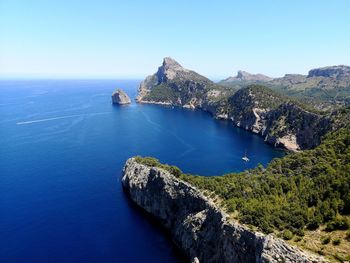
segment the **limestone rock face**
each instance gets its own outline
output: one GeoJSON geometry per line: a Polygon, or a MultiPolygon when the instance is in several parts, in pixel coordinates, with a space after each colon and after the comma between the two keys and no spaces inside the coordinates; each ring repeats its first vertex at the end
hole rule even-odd
{"type": "Polygon", "coordinates": [[[142,103],[148,103],[181,106],[188,108],[197,108],[210,103],[220,97],[225,91],[210,80],[203,76],[191,70],[189,70],[183,67],[176,61],[170,57],[166,57],[156,73],[145,78],[141,83],[138,90],[137,102],[142,103]]]}
{"type": "Polygon", "coordinates": [[[262,74],[252,74],[245,71],[241,71],[240,69],[235,77],[229,77],[226,79],[222,81],[222,83],[233,82],[239,81],[240,82],[246,81],[244,82],[266,82],[272,80],[272,78],[262,74]]]}
{"type": "Polygon", "coordinates": [[[266,235],[253,231],[238,223],[230,221],[225,213],[218,208],[196,188],[172,175],[167,171],[160,168],[147,166],[136,162],[134,158],[130,158],[126,163],[123,172],[122,184],[126,192],[135,203],[156,218],[171,234],[174,241],[188,257],[191,262],[218,262],[222,263],[235,262],[247,263],[252,262],[323,262],[322,258],[304,252],[271,235],[266,235]]]}
{"type": "MultiPolygon", "coordinates": [[[[210,112],[215,118],[231,120],[234,125],[255,133],[263,137],[266,142],[275,146],[295,151],[313,148],[319,144],[322,136],[334,129],[334,116],[316,114],[299,106],[286,97],[264,86],[255,84],[235,90],[231,88],[220,86],[195,72],[184,68],[172,58],[166,57],[156,73],[147,77],[139,86],[137,101],[141,103],[151,103],[165,105],[173,105],[191,109],[200,109],[210,112]]],[[[290,74],[281,79],[271,79],[261,74],[253,75],[246,72],[240,71],[234,81],[247,83],[256,82],[271,83],[281,81],[281,85],[300,85],[308,81],[329,81],[334,83],[335,75],[338,80],[342,75],[345,79],[350,80],[347,76],[349,67],[343,66],[337,66],[311,70],[309,76],[290,74]]],[[[350,121],[343,121],[344,126],[350,121]]]]}
{"type": "Polygon", "coordinates": [[[129,97],[124,91],[120,89],[116,89],[112,94],[112,103],[115,104],[123,105],[126,104],[130,104],[131,102],[130,98],[129,97]]]}
{"type": "Polygon", "coordinates": [[[343,78],[350,78],[350,67],[348,66],[341,65],[337,66],[332,66],[314,69],[310,70],[308,74],[308,77],[331,77],[340,79],[343,78]]]}

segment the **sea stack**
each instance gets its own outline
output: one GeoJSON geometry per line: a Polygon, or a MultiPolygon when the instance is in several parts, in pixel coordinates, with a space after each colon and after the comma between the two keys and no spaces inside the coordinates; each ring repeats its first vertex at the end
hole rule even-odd
{"type": "Polygon", "coordinates": [[[131,102],[131,101],[129,97],[124,91],[120,89],[116,89],[112,94],[112,103],[115,104],[121,105],[130,104],[131,102]]]}

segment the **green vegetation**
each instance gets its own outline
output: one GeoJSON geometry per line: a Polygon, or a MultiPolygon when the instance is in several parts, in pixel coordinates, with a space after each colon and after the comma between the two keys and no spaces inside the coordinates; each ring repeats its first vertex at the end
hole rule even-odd
{"type": "Polygon", "coordinates": [[[286,95],[281,92],[276,91],[266,86],[259,84],[251,84],[237,92],[237,94],[244,93],[249,93],[254,95],[254,99],[259,102],[259,106],[263,108],[267,108],[274,109],[281,105],[283,103],[290,103],[294,104],[307,111],[312,112],[318,114],[324,114],[325,112],[317,109],[311,104],[306,103],[299,99],[292,97],[286,95]]]}
{"type": "Polygon", "coordinates": [[[311,77],[300,75],[289,74],[284,77],[274,79],[271,81],[247,81],[219,82],[219,84],[236,90],[246,87],[253,84],[261,84],[266,86],[277,92],[296,99],[313,107],[317,107],[321,110],[325,108],[330,109],[338,106],[339,105],[350,105],[350,80],[349,76],[342,79],[338,79],[327,77],[311,77]]]}
{"type": "Polygon", "coordinates": [[[242,223],[255,227],[266,233],[274,232],[283,239],[326,256],[332,259],[350,259],[349,251],[350,241],[350,125],[325,135],[321,144],[314,149],[288,155],[279,159],[275,159],[265,168],[261,165],[254,169],[238,173],[233,173],[220,176],[207,177],[184,174],[177,167],[161,164],[157,159],[137,157],[137,161],[146,165],[160,167],[169,171],[181,179],[190,183],[200,189],[207,195],[220,201],[220,205],[234,218],[242,223]]]}
{"type": "Polygon", "coordinates": [[[151,157],[145,157],[137,156],[133,158],[135,158],[136,162],[152,167],[158,167],[168,171],[172,174],[177,177],[181,177],[179,176],[182,175],[182,172],[178,167],[169,165],[167,164],[161,164],[158,159],[151,157]]]}
{"type": "Polygon", "coordinates": [[[151,166],[156,166],[167,170],[184,180],[202,189],[213,193],[221,199],[228,212],[235,212],[239,221],[246,224],[255,226],[264,232],[283,231],[288,230],[293,234],[303,236],[306,229],[315,229],[326,223],[328,232],[339,229],[345,230],[349,228],[349,223],[346,215],[350,215],[350,124],[348,126],[328,135],[324,138],[323,143],[314,149],[290,155],[280,159],[273,160],[265,169],[261,166],[254,169],[240,173],[233,173],[220,176],[206,177],[183,174],[178,167],[161,164],[157,159],[136,157],[138,162],[151,166]]]}
{"type": "Polygon", "coordinates": [[[350,223],[348,218],[342,217],[337,216],[335,219],[327,223],[326,228],[325,230],[329,232],[337,230],[346,230],[350,228],[350,223]]]}
{"type": "Polygon", "coordinates": [[[155,86],[151,91],[144,99],[147,100],[159,102],[175,102],[178,96],[177,92],[166,84],[162,84],[155,86]]]}
{"type": "Polygon", "coordinates": [[[346,233],[346,240],[350,242],[350,231],[349,229],[346,233]]]}
{"type": "Polygon", "coordinates": [[[324,245],[329,244],[331,240],[332,239],[328,236],[321,238],[321,243],[324,245]]]}
{"type": "Polygon", "coordinates": [[[283,239],[286,240],[291,240],[293,238],[294,234],[289,230],[285,230],[282,235],[283,239]]]}
{"type": "Polygon", "coordinates": [[[339,238],[335,238],[332,242],[332,244],[336,246],[340,245],[341,241],[341,239],[339,238]]]}
{"type": "Polygon", "coordinates": [[[328,223],[330,231],[337,229],[349,229],[348,219],[343,216],[350,214],[350,125],[331,134],[327,135],[322,144],[314,149],[287,156],[281,159],[276,159],[271,162],[266,169],[260,167],[255,169],[237,174],[230,174],[214,177],[205,177],[189,175],[181,177],[185,180],[200,188],[213,192],[223,200],[228,212],[238,211],[238,218],[241,222],[255,226],[267,233],[276,230],[282,231],[287,230],[302,236],[305,228],[316,229],[322,224],[328,223]]]}

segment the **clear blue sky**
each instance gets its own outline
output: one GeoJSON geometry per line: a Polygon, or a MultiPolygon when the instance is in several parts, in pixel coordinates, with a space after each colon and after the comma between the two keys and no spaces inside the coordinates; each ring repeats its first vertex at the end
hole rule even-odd
{"type": "Polygon", "coordinates": [[[0,0],[0,76],[95,77],[142,77],[154,72],[164,56],[171,56],[186,67],[212,78],[221,78],[233,75],[240,69],[255,73],[262,73],[272,76],[281,76],[285,73],[305,73],[311,68],[322,66],[340,64],[350,64],[350,1],[346,0],[317,0],[231,1],[190,1],[155,1],[59,0],[55,1],[33,0],[0,0]]]}

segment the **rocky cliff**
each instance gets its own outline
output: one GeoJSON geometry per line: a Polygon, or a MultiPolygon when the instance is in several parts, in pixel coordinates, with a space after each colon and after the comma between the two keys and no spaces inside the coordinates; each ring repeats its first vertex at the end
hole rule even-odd
{"type": "Polygon", "coordinates": [[[253,85],[238,91],[230,98],[226,108],[220,108],[227,114],[216,115],[232,121],[237,126],[258,134],[262,136],[265,141],[277,147],[281,147],[293,151],[313,148],[320,143],[323,136],[334,128],[332,115],[323,115],[309,111],[284,97],[262,86],[253,85]]]}
{"type": "Polygon", "coordinates": [[[349,80],[350,78],[350,66],[340,65],[338,66],[332,66],[320,68],[318,68],[310,70],[307,77],[330,77],[340,79],[349,80]]]}
{"type": "Polygon", "coordinates": [[[179,246],[192,262],[311,262],[322,262],[323,259],[302,251],[273,236],[255,232],[240,224],[230,221],[225,213],[219,209],[197,189],[189,184],[179,179],[167,171],[157,167],[151,167],[138,163],[135,158],[130,158],[126,163],[123,172],[122,184],[126,192],[135,203],[156,218],[170,232],[175,243],[179,246]]]}
{"type": "Polygon", "coordinates": [[[129,97],[124,91],[120,89],[116,89],[112,94],[112,103],[115,104],[123,105],[124,104],[130,104],[131,102],[130,98],[129,97]]]}
{"type": "Polygon", "coordinates": [[[245,71],[238,71],[236,76],[234,77],[229,77],[221,81],[221,84],[229,83],[234,82],[264,82],[272,80],[272,78],[262,74],[252,74],[245,71]]]}
{"type": "Polygon", "coordinates": [[[205,105],[211,104],[226,96],[230,91],[227,89],[217,85],[205,77],[193,71],[183,68],[180,64],[170,57],[166,57],[156,73],[147,77],[141,83],[138,90],[137,102],[182,106],[186,108],[199,108],[205,105]]]}
{"type": "MultiPolygon", "coordinates": [[[[177,62],[170,58],[165,58],[162,65],[155,74],[148,77],[140,84],[137,101],[143,103],[151,103],[171,105],[175,105],[193,109],[198,108],[210,112],[215,118],[222,119],[226,119],[232,121],[234,125],[258,134],[264,137],[265,141],[276,146],[288,149],[294,151],[313,148],[319,144],[322,136],[334,129],[332,114],[324,115],[310,111],[296,102],[266,87],[259,85],[250,85],[236,91],[229,88],[220,86],[215,84],[211,81],[195,72],[184,68],[177,62]]],[[[285,77],[292,83],[305,80],[306,76],[298,75],[289,75],[285,77]]],[[[250,78],[246,73],[241,73],[241,79],[250,78]]],[[[335,74],[332,70],[327,68],[326,72],[332,71],[335,74]]],[[[314,72],[313,74],[322,74],[314,72]]]]}
{"type": "Polygon", "coordinates": [[[250,74],[246,72],[239,72],[236,77],[230,77],[219,82],[219,84],[236,89],[239,89],[250,84],[262,84],[286,95],[298,98],[317,107],[321,110],[334,107],[334,105],[350,105],[350,66],[338,65],[340,66],[331,66],[313,69],[309,71],[307,75],[297,74],[286,74],[285,76],[278,78],[270,78],[261,74],[250,74]]]}

